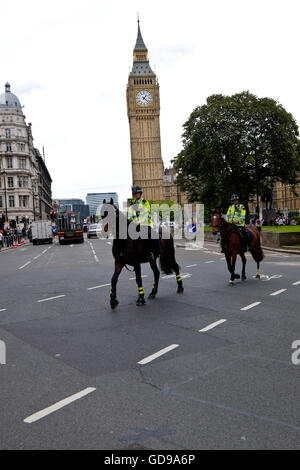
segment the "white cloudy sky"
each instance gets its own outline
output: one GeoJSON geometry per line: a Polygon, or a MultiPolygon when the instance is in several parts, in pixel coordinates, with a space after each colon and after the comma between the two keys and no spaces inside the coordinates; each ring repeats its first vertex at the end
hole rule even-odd
{"type": "Polygon", "coordinates": [[[85,197],[87,192],[117,191],[122,202],[130,195],[131,177],[129,130],[126,106],[126,85],[137,33],[137,11],[140,15],[142,36],[149,52],[150,64],[156,71],[160,85],[162,154],[165,166],[181,149],[182,125],[196,106],[204,104],[207,97],[213,93],[232,94],[246,90],[259,96],[275,98],[292,114],[300,126],[299,79],[300,0],[113,0],[109,1],[97,0],[0,0],[0,92],[4,91],[4,85],[7,80],[23,105],[27,123],[32,122],[35,145],[41,150],[45,147],[46,163],[53,179],[53,197],[85,197]]]}

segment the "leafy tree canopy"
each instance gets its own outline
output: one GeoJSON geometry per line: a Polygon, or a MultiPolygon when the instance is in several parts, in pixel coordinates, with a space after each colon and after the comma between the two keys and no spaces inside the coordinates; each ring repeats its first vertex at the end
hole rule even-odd
{"type": "Polygon", "coordinates": [[[292,115],[285,110],[276,100],[268,98],[259,98],[247,91],[233,96],[213,95],[207,98],[207,103],[194,109],[184,126],[183,141],[183,149],[175,158],[173,162],[178,174],[177,181],[183,191],[187,191],[190,201],[199,201],[210,206],[229,206],[231,193],[238,193],[242,202],[247,205],[252,196],[257,194],[266,198],[273,188],[276,181],[294,186],[297,182],[297,174],[300,170],[300,144],[298,127],[292,115]]]}

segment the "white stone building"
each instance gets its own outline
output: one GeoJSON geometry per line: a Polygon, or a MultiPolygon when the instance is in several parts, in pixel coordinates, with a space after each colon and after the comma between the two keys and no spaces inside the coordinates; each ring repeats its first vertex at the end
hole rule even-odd
{"type": "MultiPolygon", "coordinates": [[[[51,209],[50,204],[48,209],[41,205],[41,195],[44,194],[43,184],[45,175],[41,178],[41,169],[37,156],[37,151],[33,145],[33,140],[30,122],[27,126],[19,99],[11,92],[9,83],[5,83],[5,93],[0,94],[0,219],[4,218],[8,221],[18,225],[23,220],[32,221],[46,218],[51,209]]],[[[47,200],[51,201],[51,178],[47,170],[46,172],[46,179],[47,200]]]]}

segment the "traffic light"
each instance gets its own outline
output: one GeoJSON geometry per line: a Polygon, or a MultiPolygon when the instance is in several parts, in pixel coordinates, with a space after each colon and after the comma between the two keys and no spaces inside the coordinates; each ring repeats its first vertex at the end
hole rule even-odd
{"type": "Polygon", "coordinates": [[[50,217],[52,221],[56,220],[56,211],[50,211],[50,217]]]}

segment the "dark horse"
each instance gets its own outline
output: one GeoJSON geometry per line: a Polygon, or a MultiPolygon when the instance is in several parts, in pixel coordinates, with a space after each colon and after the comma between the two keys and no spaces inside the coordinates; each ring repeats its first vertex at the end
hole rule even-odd
{"type": "MultiPolygon", "coordinates": [[[[234,224],[229,223],[223,218],[220,210],[213,210],[211,215],[212,229],[213,234],[215,235],[220,231],[221,239],[221,243],[222,251],[225,255],[229,272],[232,274],[229,282],[232,286],[234,279],[240,278],[239,274],[235,274],[235,266],[237,255],[239,254],[242,260],[243,267],[242,268],[242,280],[246,279],[245,269],[246,263],[246,258],[243,250],[243,246],[238,229],[234,224]]],[[[248,237],[249,241],[248,246],[253,258],[257,264],[256,278],[260,279],[260,271],[259,273],[260,263],[264,257],[260,244],[260,234],[256,227],[248,225],[245,228],[251,233],[248,237]]]]}
{"type": "MultiPolygon", "coordinates": [[[[119,304],[116,294],[116,287],[119,276],[124,266],[130,265],[134,268],[138,290],[138,298],[136,304],[138,306],[145,304],[144,292],[142,284],[141,269],[141,263],[147,263],[149,262],[154,275],[154,282],[152,290],[148,298],[153,300],[157,293],[160,273],[155,260],[160,257],[161,270],[166,274],[170,274],[174,271],[176,275],[177,287],[177,293],[182,293],[184,289],[178,265],[175,259],[174,241],[170,233],[170,238],[163,239],[161,231],[157,240],[152,241],[137,239],[135,240],[131,239],[128,233],[128,229],[130,222],[125,216],[113,203],[110,203],[115,217],[116,225],[113,242],[112,251],[115,261],[115,268],[113,276],[111,280],[110,303],[112,310],[119,304]],[[124,224],[127,229],[127,237],[118,237],[124,224]]],[[[108,223],[104,224],[103,228],[104,232],[108,232],[108,223]]],[[[104,211],[103,217],[108,216],[108,211],[104,211]]]]}

